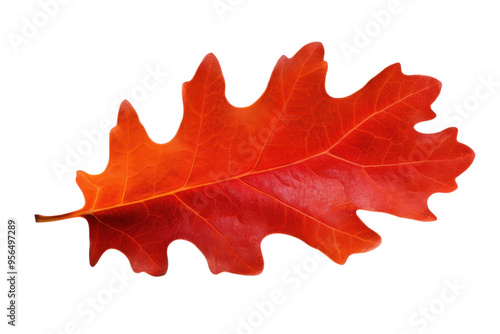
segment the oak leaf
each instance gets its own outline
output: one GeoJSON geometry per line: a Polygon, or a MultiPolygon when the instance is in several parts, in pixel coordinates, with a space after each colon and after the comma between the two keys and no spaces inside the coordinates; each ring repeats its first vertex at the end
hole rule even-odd
{"type": "Polygon", "coordinates": [[[381,238],[360,220],[356,213],[358,209],[383,212],[402,217],[424,221],[436,220],[427,207],[428,196],[437,192],[450,192],[456,189],[455,178],[469,167],[475,157],[473,151],[456,140],[457,128],[448,128],[438,133],[422,134],[414,129],[415,124],[436,117],[430,106],[438,95],[441,87],[440,81],[427,76],[402,74],[399,63],[389,66],[354,94],[343,98],[333,98],[324,91],[327,63],[323,60],[324,50],[321,43],[312,43],[305,46],[291,58],[281,57],[273,70],[268,86],[260,98],[250,106],[242,108],[232,106],[225,97],[225,83],[218,61],[213,54],[206,55],[191,81],[182,86],[184,114],[179,130],[172,140],[164,144],[155,143],[148,136],[131,104],[125,100],[120,107],[117,125],[110,131],[110,158],[106,169],[97,176],[78,171],[76,180],[85,197],[85,205],[80,210],[57,216],[35,216],[38,223],[82,216],[88,221],[90,233],[90,262],[93,267],[107,249],[117,249],[127,256],[135,273],[143,271],[155,276],[166,274],[168,264],[167,248],[173,240],[182,239],[192,242],[205,255],[212,273],[229,272],[248,275],[258,274],[264,269],[260,243],[265,236],[275,233],[291,235],[320,250],[335,262],[343,264],[351,254],[370,251],[380,244],[381,238]]]}

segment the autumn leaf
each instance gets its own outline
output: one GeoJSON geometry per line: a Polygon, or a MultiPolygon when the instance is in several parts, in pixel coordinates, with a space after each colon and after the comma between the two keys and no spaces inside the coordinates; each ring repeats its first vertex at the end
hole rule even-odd
{"type": "Polygon", "coordinates": [[[436,117],[430,106],[439,94],[441,82],[427,76],[402,74],[399,63],[389,66],[357,92],[345,98],[332,98],[325,91],[327,64],[323,59],[324,50],[321,43],[310,43],[291,58],[281,57],[276,65],[264,94],[252,105],[242,108],[233,107],[225,98],[225,83],[219,63],[213,54],[206,55],[191,81],[183,85],[184,116],[177,134],[169,143],[157,144],[150,139],[129,102],[124,101],[120,107],[117,125],[110,132],[110,162],[101,174],[93,176],[78,170],[76,180],[85,197],[85,205],[80,210],[57,216],[35,216],[38,223],[76,217],[88,220],[90,233],[90,262],[93,267],[107,249],[117,249],[127,256],[135,273],[143,271],[155,276],[166,274],[168,264],[167,248],[173,240],[182,239],[192,242],[204,254],[213,273],[228,272],[250,275],[258,274],[264,269],[260,243],[265,236],[275,233],[291,235],[320,250],[335,262],[343,264],[351,254],[370,251],[380,244],[381,238],[360,220],[355,212],[359,209],[383,212],[402,217],[424,221],[436,220],[427,207],[428,196],[437,192],[451,192],[457,188],[455,178],[470,166],[474,158],[473,150],[456,141],[457,128],[448,128],[438,133],[422,134],[414,129],[415,124],[436,117]]]}

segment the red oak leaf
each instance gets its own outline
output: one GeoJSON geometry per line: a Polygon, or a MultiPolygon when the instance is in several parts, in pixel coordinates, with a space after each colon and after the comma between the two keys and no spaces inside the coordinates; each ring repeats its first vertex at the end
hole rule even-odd
{"type": "Polygon", "coordinates": [[[213,273],[228,272],[250,275],[258,274],[264,269],[260,245],[263,238],[273,232],[291,235],[320,250],[335,262],[343,264],[351,254],[372,250],[380,244],[381,238],[356,216],[357,209],[383,212],[407,218],[425,221],[436,220],[427,207],[428,196],[437,192],[450,192],[456,189],[455,178],[469,167],[475,157],[473,151],[456,140],[457,128],[448,128],[438,133],[422,134],[413,129],[415,124],[436,117],[430,106],[438,95],[442,84],[428,76],[402,74],[399,64],[391,65],[371,80],[359,91],[345,98],[332,98],[324,91],[327,68],[322,43],[310,43],[291,58],[281,57],[274,69],[265,92],[256,102],[245,108],[234,107],[226,100],[224,79],[218,62],[213,54],[206,55],[191,81],[183,84],[184,117],[176,135],[169,143],[157,144],[150,139],[131,105],[125,100],[120,107],[117,125],[110,132],[110,158],[106,169],[97,176],[78,171],[76,180],[85,197],[85,206],[79,210],[58,216],[35,216],[38,223],[75,217],[85,217],[90,225],[90,262],[93,267],[105,251],[112,248],[123,252],[128,258],[134,271],[159,276],[167,272],[167,248],[173,240],[182,239],[192,242],[204,254],[213,273]]]}

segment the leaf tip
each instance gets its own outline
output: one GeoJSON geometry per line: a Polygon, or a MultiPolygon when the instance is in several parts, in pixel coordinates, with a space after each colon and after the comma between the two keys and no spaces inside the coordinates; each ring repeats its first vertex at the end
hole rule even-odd
{"type": "Polygon", "coordinates": [[[208,53],[203,59],[199,67],[197,72],[199,72],[201,68],[202,69],[207,68],[211,70],[212,72],[215,68],[217,71],[221,71],[220,66],[220,64],[216,56],[212,53],[208,53]]]}
{"type": "Polygon", "coordinates": [[[423,221],[429,221],[427,222],[437,221],[437,217],[428,209],[424,214],[425,214],[425,217],[423,221]]]}
{"type": "Polygon", "coordinates": [[[390,65],[387,67],[386,67],[385,71],[392,72],[397,72],[399,74],[403,74],[402,69],[401,63],[397,62],[390,65]]]}
{"type": "Polygon", "coordinates": [[[209,53],[204,57],[203,61],[212,62],[216,61],[217,63],[218,61],[218,60],[214,53],[209,53]]]}
{"type": "Polygon", "coordinates": [[[311,42],[300,49],[292,58],[298,59],[302,59],[302,62],[308,62],[315,63],[322,62],[326,63],[324,60],[324,54],[325,52],[323,44],[320,42],[311,42]]]}
{"type": "Polygon", "coordinates": [[[310,49],[314,52],[316,52],[322,55],[324,55],[324,47],[322,43],[317,41],[316,42],[312,42],[304,46],[302,49],[310,49]]]}
{"type": "Polygon", "coordinates": [[[124,100],[121,104],[119,109],[118,116],[117,124],[110,132],[110,146],[117,144],[113,137],[122,138],[118,141],[130,140],[132,142],[137,143],[142,140],[149,139],[136,111],[132,105],[128,100],[124,100]]]}
{"type": "Polygon", "coordinates": [[[126,108],[132,108],[133,110],[133,107],[131,103],[126,99],[125,99],[121,102],[120,106],[120,110],[122,108],[128,107],[126,108]]]}
{"type": "Polygon", "coordinates": [[[123,100],[121,104],[120,103],[118,118],[118,123],[120,123],[124,121],[129,120],[132,118],[138,118],[137,114],[131,103],[127,100],[123,100]]]}

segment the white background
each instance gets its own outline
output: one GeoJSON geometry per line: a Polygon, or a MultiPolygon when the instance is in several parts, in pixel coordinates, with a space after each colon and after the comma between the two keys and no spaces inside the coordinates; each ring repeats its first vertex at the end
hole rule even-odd
{"type": "MultiPolygon", "coordinates": [[[[44,23],[40,1],[2,1],[0,7],[1,51],[0,74],[1,262],[6,263],[5,231],[7,218],[15,217],[19,224],[19,326],[13,329],[6,325],[5,307],[0,316],[2,333],[45,333],[343,333],[347,334],[460,333],[500,333],[500,297],[498,193],[500,79],[499,12],[492,0],[460,1],[402,0],[384,24],[377,23],[374,14],[392,7],[389,0],[339,1],[307,1],[221,0],[232,9],[219,15],[212,0],[179,1],[67,1],[44,23]],[[382,236],[382,245],[370,253],[352,256],[343,267],[329,260],[315,261],[312,249],[296,238],[280,235],[268,236],[262,244],[266,267],[261,275],[250,277],[229,274],[211,275],[203,255],[190,243],[176,240],[168,249],[170,264],[167,274],[158,278],[132,272],[125,256],[117,251],[107,251],[94,269],[88,263],[88,224],[81,218],[45,224],[34,223],[34,214],[60,214],[80,208],[85,201],[74,180],[74,170],[58,177],[52,165],[65,163],[69,150],[76,150],[86,139],[84,131],[98,131],[101,120],[116,121],[116,102],[128,97],[153,140],[164,143],[174,136],[182,116],[181,83],[191,79],[202,58],[211,51],[218,57],[224,73],[229,101],[236,106],[250,105],[263,92],[273,67],[282,53],[290,57],[308,42],[322,41],[329,66],[326,83],[329,94],[340,98],[354,92],[385,67],[399,61],[405,74],[428,74],[443,82],[442,92],[433,106],[438,118],[416,126],[422,132],[434,132],[453,125],[459,128],[458,140],[473,148],[477,156],[471,168],[458,178],[458,190],[449,194],[434,194],[428,204],[438,218],[437,222],[418,222],[380,213],[358,212],[363,221],[382,236]],[[134,99],[149,71],[169,72],[155,88],[134,99]],[[26,20],[42,26],[28,38],[22,36],[26,20]],[[269,308],[268,301],[273,290],[282,291],[281,303],[269,308]],[[310,271],[301,278],[289,270],[295,265],[310,271]],[[359,52],[347,57],[340,46],[350,44],[359,52]],[[450,282],[462,286],[456,295],[446,289],[450,282]],[[360,41],[359,31],[369,29],[369,41],[360,41]],[[26,38],[20,46],[12,43],[13,36],[26,38]],[[481,82],[490,78],[497,86],[487,87],[481,82]],[[268,305],[267,312],[260,311],[255,303],[268,305]],[[125,284],[115,279],[117,273],[126,277],[125,284]],[[430,307],[430,319],[419,315],[430,307]],[[96,298],[98,312],[88,304],[96,298]]],[[[99,174],[108,163],[107,129],[103,141],[92,146],[75,168],[99,174]]],[[[1,305],[6,305],[6,281],[0,284],[1,305]]]]}

